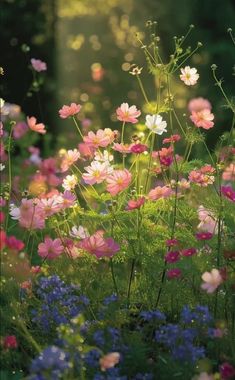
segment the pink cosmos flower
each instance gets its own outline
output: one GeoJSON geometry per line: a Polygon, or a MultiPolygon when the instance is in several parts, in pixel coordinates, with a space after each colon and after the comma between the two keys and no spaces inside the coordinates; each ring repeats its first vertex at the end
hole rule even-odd
{"type": "Polygon", "coordinates": [[[88,237],[87,237],[78,243],[78,247],[88,252],[93,255],[94,255],[99,259],[103,257],[112,257],[115,253],[119,251],[120,249],[119,245],[111,238],[104,238],[104,231],[99,230],[94,234],[88,237]]]}
{"type": "Polygon", "coordinates": [[[59,201],[61,209],[65,209],[70,207],[74,205],[76,201],[76,195],[70,191],[68,190],[67,190],[59,196],[59,201]]]}
{"type": "Polygon", "coordinates": [[[107,178],[108,172],[108,168],[106,163],[104,162],[102,163],[98,161],[93,161],[90,166],[84,168],[87,172],[88,173],[83,173],[82,177],[85,183],[91,185],[95,184],[96,183],[101,183],[107,178]]]}
{"type": "Polygon", "coordinates": [[[130,211],[134,209],[139,209],[145,202],[145,197],[139,197],[139,198],[135,200],[133,199],[128,201],[128,204],[126,208],[127,211],[130,211]]]}
{"type": "Polygon", "coordinates": [[[37,206],[32,199],[22,199],[21,204],[19,208],[13,205],[11,205],[10,210],[11,208],[10,214],[12,218],[19,221],[20,226],[29,229],[43,229],[45,226],[45,216],[37,207],[37,206]]]}
{"type": "Polygon", "coordinates": [[[100,129],[95,133],[91,131],[87,134],[89,135],[83,137],[84,142],[89,145],[96,148],[101,147],[105,147],[112,143],[115,137],[115,132],[108,128],[103,129],[105,130],[100,129]]]}
{"type": "Polygon", "coordinates": [[[214,126],[214,122],[211,120],[214,120],[214,116],[213,113],[211,113],[209,109],[205,109],[197,112],[192,110],[192,115],[191,113],[190,118],[196,127],[200,128],[200,127],[207,130],[213,127],[214,126]]]}
{"type": "Polygon", "coordinates": [[[80,104],[72,103],[71,102],[70,106],[64,105],[63,106],[59,111],[59,114],[62,119],[65,119],[71,116],[73,116],[79,113],[81,109],[81,105],[80,104]]]}
{"type": "Polygon", "coordinates": [[[113,173],[108,176],[106,180],[107,182],[107,191],[113,196],[117,195],[120,192],[127,188],[131,182],[132,176],[130,172],[126,169],[122,170],[114,170],[113,173]]]}
{"type": "Polygon", "coordinates": [[[175,134],[173,135],[168,138],[163,139],[163,144],[172,143],[176,142],[180,140],[181,140],[181,136],[179,134],[175,134]]]}
{"type": "Polygon", "coordinates": [[[180,78],[185,84],[189,86],[194,85],[196,84],[199,78],[199,74],[197,73],[197,69],[195,68],[191,68],[188,66],[184,67],[186,68],[181,68],[181,73],[180,78]]]}
{"type": "Polygon", "coordinates": [[[129,144],[115,143],[114,144],[112,148],[114,149],[114,150],[124,154],[131,153],[131,148],[133,145],[134,144],[127,145],[129,144]]]}
{"type": "Polygon", "coordinates": [[[170,239],[166,240],[166,246],[168,247],[172,247],[178,245],[179,241],[177,239],[173,238],[174,239],[170,239]]]}
{"type": "Polygon", "coordinates": [[[213,236],[213,234],[209,232],[200,232],[196,233],[196,238],[199,240],[210,240],[213,236]]]}
{"type": "Polygon", "coordinates": [[[69,150],[63,155],[61,165],[61,170],[62,172],[66,172],[80,157],[81,156],[79,151],[76,149],[72,149],[74,150],[69,150]]]}
{"type": "Polygon", "coordinates": [[[13,138],[15,139],[19,139],[25,135],[27,133],[28,129],[28,125],[24,122],[20,122],[16,123],[16,124],[13,129],[13,138]]]}
{"type": "Polygon", "coordinates": [[[235,164],[233,163],[232,163],[227,167],[226,167],[222,175],[223,180],[226,181],[235,181],[235,164]]]}
{"type": "Polygon", "coordinates": [[[109,353],[101,358],[100,359],[99,361],[101,370],[103,371],[107,371],[105,370],[112,368],[117,364],[119,363],[120,359],[120,354],[117,352],[111,352],[113,353],[109,353]]]}
{"type": "Polygon", "coordinates": [[[37,210],[46,216],[44,217],[46,218],[55,214],[60,211],[61,208],[57,198],[55,195],[55,197],[47,198],[40,199],[37,204],[37,210]]]}
{"type": "Polygon", "coordinates": [[[185,249],[181,251],[181,255],[187,257],[192,256],[197,253],[197,250],[194,248],[188,248],[186,249],[185,249]]]}
{"type": "Polygon", "coordinates": [[[25,244],[20,240],[16,239],[16,237],[14,236],[10,236],[6,238],[6,244],[8,247],[9,248],[13,250],[20,251],[24,249],[25,244]]]}
{"type": "Polygon", "coordinates": [[[212,213],[208,210],[204,208],[205,207],[201,205],[198,209],[198,215],[200,222],[197,228],[202,231],[211,233],[213,234],[217,232],[217,221],[212,213]]]}
{"type": "Polygon", "coordinates": [[[36,132],[41,134],[45,134],[46,133],[45,126],[43,123],[38,123],[37,125],[37,120],[36,118],[32,116],[33,117],[27,117],[27,122],[30,129],[36,132]]]}
{"type": "Polygon", "coordinates": [[[3,347],[6,349],[16,349],[18,347],[18,343],[16,338],[15,335],[9,335],[5,337],[4,338],[3,343],[3,347]]]}
{"type": "Polygon", "coordinates": [[[47,236],[42,244],[41,242],[38,246],[38,253],[40,257],[48,259],[54,259],[58,257],[64,250],[64,248],[62,244],[60,239],[57,238],[55,239],[54,240],[48,237],[47,236]]]}
{"type": "Polygon", "coordinates": [[[93,146],[89,144],[85,143],[79,143],[78,146],[79,151],[82,157],[83,155],[84,159],[88,158],[92,158],[94,155],[95,149],[97,149],[93,146]]]}
{"type": "Polygon", "coordinates": [[[207,109],[211,110],[212,107],[210,102],[208,101],[210,100],[205,99],[202,97],[197,97],[199,98],[195,98],[191,99],[189,103],[188,104],[188,110],[192,113],[193,111],[198,112],[203,111],[201,110],[207,109]]]}
{"type": "Polygon", "coordinates": [[[235,375],[235,369],[232,365],[227,362],[225,362],[218,368],[220,369],[220,373],[222,380],[233,379],[235,375]]]}
{"type": "Polygon", "coordinates": [[[165,261],[168,263],[175,263],[175,262],[179,261],[180,257],[180,255],[179,251],[169,251],[165,256],[165,261]]]}
{"type": "Polygon", "coordinates": [[[131,147],[131,152],[136,154],[140,154],[147,151],[148,149],[147,145],[139,143],[137,144],[133,144],[131,147]]]}
{"type": "Polygon", "coordinates": [[[175,269],[171,269],[167,271],[166,275],[168,279],[180,278],[182,273],[180,269],[178,268],[173,268],[175,269]]]}
{"type": "Polygon", "coordinates": [[[122,103],[120,107],[118,107],[116,111],[117,117],[117,119],[123,122],[129,122],[134,124],[138,122],[138,120],[137,118],[141,115],[141,111],[137,110],[136,106],[134,105],[133,105],[129,107],[128,103],[122,103]]]}
{"type": "Polygon", "coordinates": [[[221,192],[225,197],[229,199],[233,202],[235,202],[235,192],[231,186],[221,186],[221,192]]]}
{"type": "Polygon", "coordinates": [[[200,186],[205,187],[214,183],[215,177],[211,175],[205,174],[199,169],[200,170],[193,170],[189,173],[189,177],[188,177],[190,182],[195,183],[200,186]]]}
{"type": "Polygon", "coordinates": [[[173,192],[169,187],[165,186],[161,187],[160,185],[149,191],[148,198],[153,201],[162,198],[166,198],[172,195],[173,193],[173,192]]]}
{"type": "Polygon", "coordinates": [[[32,66],[34,70],[38,72],[45,71],[47,70],[47,66],[45,62],[41,61],[42,60],[32,58],[31,61],[32,66]]]}
{"type": "Polygon", "coordinates": [[[219,286],[223,281],[222,277],[219,271],[219,270],[214,268],[211,272],[207,272],[203,273],[202,278],[202,279],[204,282],[201,286],[201,287],[204,291],[205,289],[208,294],[213,293],[219,286]]]}

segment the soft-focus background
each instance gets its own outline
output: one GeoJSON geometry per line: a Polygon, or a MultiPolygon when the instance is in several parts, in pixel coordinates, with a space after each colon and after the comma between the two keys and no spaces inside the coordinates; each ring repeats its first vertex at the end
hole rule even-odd
{"type": "MultiPolygon", "coordinates": [[[[235,19],[235,2],[231,0],[120,0],[1,0],[0,29],[2,39],[0,65],[4,68],[5,74],[1,79],[1,96],[8,102],[19,104],[27,115],[34,115],[49,126],[50,131],[54,134],[59,131],[64,132],[64,139],[68,139],[71,129],[69,121],[61,121],[58,116],[58,108],[73,101],[84,105],[83,109],[89,126],[90,118],[94,127],[113,127],[114,111],[119,104],[125,101],[140,107],[144,104],[136,79],[129,74],[130,66],[134,63],[144,67],[145,63],[144,55],[135,38],[136,32],[140,32],[141,37],[149,41],[145,24],[147,20],[158,21],[157,32],[162,42],[162,55],[167,60],[173,49],[173,37],[184,35],[192,23],[195,27],[188,42],[192,47],[200,40],[203,44],[203,48],[191,58],[190,65],[196,66],[200,74],[200,85],[190,90],[178,80],[176,104],[180,112],[184,113],[188,99],[197,96],[207,97],[212,103],[213,111],[216,115],[216,128],[208,132],[208,144],[213,147],[221,133],[231,127],[231,116],[223,107],[224,102],[218,88],[215,87],[210,67],[212,63],[217,64],[219,77],[224,79],[224,88],[230,97],[234,86],[232,73],[234,62],[234,47],[226,29],[232,27],[235,19]],[[28,68],[31,57],[47,61],[48,69],[43,87],[36,99],[34,94],[27,94],[33,76],[28,68]]],[[[145,66],[142,76],[151,99],[154,80],[148,73],[145,66]]]]}

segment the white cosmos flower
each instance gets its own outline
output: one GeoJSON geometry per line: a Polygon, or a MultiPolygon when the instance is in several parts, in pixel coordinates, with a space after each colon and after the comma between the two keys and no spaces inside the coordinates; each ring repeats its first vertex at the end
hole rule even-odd
{"type": "Polygon", "coordinates": [[[5,164],[4,166],[1,162],[0,165],[0,171],[3,171],[5,168],[5,164]]]}
{"type": "Polygon", "coordinates": [[[69,190],[69,191],[74,189],[78,182],[77,177],[74,175],[67,175],[64,179],[62,185],[62,186],[65,190],[69,190]]]}
{"type": "Polygon", "coordinates": [[[147,115],[145,125],[154,133],[159,134],[157,135],[162,135],[163,132],[167,132],[166,128],[167,126],[167,125],[166,121],[163,120],[161,115],[157,114],[153,114],[155,115],[147,115]]]}
{"type": "Polygon", "coordinates": [[[85,239],[85,238],[90,236],[87,230],[87,229],[80,225],[81,226],[75,227],[77,226],[73,226],[71,230],[70,235],[71,236],[76,238],[85,239]]]}

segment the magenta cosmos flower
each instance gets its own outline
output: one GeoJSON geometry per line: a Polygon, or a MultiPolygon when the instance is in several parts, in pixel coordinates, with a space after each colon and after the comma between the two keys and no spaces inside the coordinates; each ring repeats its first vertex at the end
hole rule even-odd
{"type": "Polygon", "coordinates": [[[117,119],[123,122],[129,122],[134,124],[138,122],[138,120],[137,118],[141,115],[141,111],[139,111],[135,105],[133,105],[129,107],[128,103],[122,103],[120,107],[118,107],[116,111],[117,117],[117,119]]]}
{"type": "Polygon", "coordinates": [[[117,195],[118,193],[122,191],[128,187],[131,181],[132,177],[131,173],[126,169],[122,170],[117,170],[113,171],[113,173],[108,176],[106,180],[107,182],[107,191],[113,196],[117,195]]]}
{"type": "Polygon", "coordinates": [[[175,263],[175,262],[179,261],[180,257],[180,255],[179,251],[169,251],[165,256],[165,261],[168,263],[175,263]]]}
{"type": "Polygon", "coordinates": [[[175,269],[171,269],[167,271],[166,275],[168,279],[180,278],[182,273],[180,269],[178,268],[173,268],[175,269]]]}
{"type": "Polygon", "coordinates": [[[59,111],[59,114],[62,119],[65,119],[71,116],[73,116],[79,113],[81,109],[81,105],[80,104],[72,103],[71,102],[70,106],[64,105],[63,106],[59,111]]]}
{"type": "Polygon", "coordinates": [[[222,186],[221,189],[222,194],[227,198],[231,200],[233,202],[235,202],[235,192],[231,186],[222,186]]]}
{"type": "Polygon", "coordinates": [[[64,250],[64,248],[62,244],[60,239],[57,238],[55,239],[54,240],[48,237],[47,236],[42,244],[41,242],[38,246],[38,252],[39,256],[45,258],[50,259],[54,259],[58,257],[64,250]]]}
{"type": "Polygon", "coordinates": [[[131,147],[131,152],[136,154],[140,154],[148,150],[148,149],[147,145],[139,143],[137,144],[133,144],[131,147]]]}
{"type": "Polygon", "coordinates": [[[103,257],[111,257],[120,250],[120,248],[118,244],[111,238],[104,238],[104,231],[99,230],[94,234],[88,237],[87,237],[80,242],[78,243],[78,247],[88,252],[93,255],[94,255],[99,259],[103,257]]]}
{"type": "Polygon", "coordinates": [[[16,338],[15,335],[9,335],[5,337],[4,336],[3,345],[5,349],[16,349],[18,347],[18,343],[16,338]]]}
{"type": "Polygon", "coordinates": [[[34,70],[38,72],[45,71],[47,70],[47,66],[45,62],[41,61],[42,60],[32,58],[31,61],[32,66],[34,70]]]}

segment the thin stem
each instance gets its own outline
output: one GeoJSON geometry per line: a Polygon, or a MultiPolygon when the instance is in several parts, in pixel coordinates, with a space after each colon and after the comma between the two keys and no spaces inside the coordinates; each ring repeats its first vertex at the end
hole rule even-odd
{"type": "Polygon", "coordinates": [[[149,100],[148,99],[145,91],[141,80],[139,75],[136,75],[140,88],[146,102],[147,103],[149,104],[149,100]]]}
{"type": "Polygon", "coordinates": [[[78,131],[78,132],[82,139],[83,141],[83,136],[78,124],[75,117],[73,116],[72,118],[78,131]]]}

